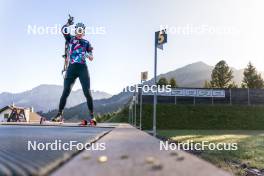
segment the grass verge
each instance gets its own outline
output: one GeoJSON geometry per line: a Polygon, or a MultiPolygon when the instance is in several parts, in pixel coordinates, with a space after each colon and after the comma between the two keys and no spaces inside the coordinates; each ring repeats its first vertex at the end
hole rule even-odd
{"type": "MultiPolygon", "coordinates": [[[[195,105],[197,106],[189,105],[158,104],[157,107],[157,129],[177,129],[212,130],[210,129],[217,130],[264,130],[264,106],[243,106],[235,105],[231,106],[227,105],[195,105]]],[[[144,105],[143,108],[142,119],[142,123],[143,129],[147,130],[152,128],[153,106],[151,105],[144,105]]],[[[139,118],[137,118],[138,122],[139,124],[139,118]]],[[[139,117],[139,114],[136,116],[139,117]]]]}
{"type": "Polygon", "coordinates": [[[198,156],[214,164],[219,167],[231,172],[235,175],[245,175],[244,170],[240,167],[236,166],[238,165],[249,168],[256,168],[260,170],[264,168],[264,130],[252,131],[254,130],[159,130],[158,133],[160,135],[168,138],[174,141],[181,142],[193,141],[195,143],[200,143],[203,141],[208,141],[211,143],[237,143],[238,149],[234,151],[220,150],[208,150],[208,148],[203,151],[199,152],[198,156]]]}

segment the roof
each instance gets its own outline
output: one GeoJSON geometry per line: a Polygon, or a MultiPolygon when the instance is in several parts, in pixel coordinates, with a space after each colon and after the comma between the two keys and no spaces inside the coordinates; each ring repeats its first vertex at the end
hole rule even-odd
{"type": "Polygon", "coordinates": [[[20,110],[25,109],[23,110],[28,109],[30,108],[19,107],[11,105],[7,105],[9,106],[6,106],[1,109],[0,108],[0,113],[1,113],[6,110],[9,109],[13,110],[11,109],[15,108],[20,110]]]}
{"type": "Polygon", "coordinates": [[[7,106],[3,107],[1,110],[0,108],[0,113],[1,113],[6,110],[10,108],[10,106],[7,106]]]}

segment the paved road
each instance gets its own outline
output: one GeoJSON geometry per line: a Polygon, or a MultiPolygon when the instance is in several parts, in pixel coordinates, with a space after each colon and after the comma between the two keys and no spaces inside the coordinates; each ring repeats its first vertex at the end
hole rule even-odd
{"type": "Polygon", "coordinates": [[[110,128],[100,128],[78,127],[70,127],[42,126],[34,126],[0,125],[0,175],[42,175],[46,174],[55,168],[64,161],[65,161],[78,152],[76,149],[68,151],[62,150],[52,150],[50,145],[46,151],[46,149],[42,150],[44,145],[43,144],[56,142],[63,144],[68,143],[71,141],[77,141],[72,144],[82,143],[83,144],[87,142],[92,141],[106,133],[112,129],[110,128]],[[33,151],[32,147],[35,142],[41,150],[33,151]],[[32,144],[30,150],[28,150],[28,144],[30,141],[32,144]]]}
{"type": "Polygon", "coordinates": [[[100,151],[86,151],[82,152],[64,165],[51,174],[53,176],[85,176],[83,175],[92,176],[230,176],[231,174],[221,170],[211,164],[183,151],[175,150],[160,150],[160,140],[127,124],[120,124],[108,134],[101,138],[97,143],[106,143],[106,150],[100,151]]]}

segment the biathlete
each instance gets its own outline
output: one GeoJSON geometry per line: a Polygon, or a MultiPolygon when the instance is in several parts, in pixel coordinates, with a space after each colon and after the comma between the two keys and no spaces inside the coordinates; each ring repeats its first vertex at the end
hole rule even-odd
{"type": "Polygon", "coordinates": [[[68,62],[68,66],[66,72],[64,80],[64,87],[62,95],[60,99],[59,110],[56,116],[51,120],[57,122],[61,122],[63,119],[63,110],[66,104],[67,99],[75,82],[76,78],[79,78],[82,88],[84,94],[86,98],[88,109],[90,114],[86,119],[82,120],[80,125],[89,125],[94,126],[96,125],[96,121],[94,117],[93,103],[93,99],[91,94],[90,85],[90,78],[86,62],[86,58],[93,62],[92,48],[90,42],[84,39],[85,33],[85,25],[82,23],[77,23],[75,26],[75,36],[71,35],[69,31],[68,27],[74,23],[69,19],[67,23],[63,26],[61,31],[66,41],[66,52],[65,61],[68,62]]]}

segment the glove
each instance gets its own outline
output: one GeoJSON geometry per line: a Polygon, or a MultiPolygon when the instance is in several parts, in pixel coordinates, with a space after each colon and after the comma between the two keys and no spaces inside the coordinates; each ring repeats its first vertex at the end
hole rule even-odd
{"type": "Polygon", "coordinates": [[[68,25],[73,25],[74,24],[73,20],[74,22],[74,17],[73,17],[69,15],[69,18],[67,22],[68,25]]]}

